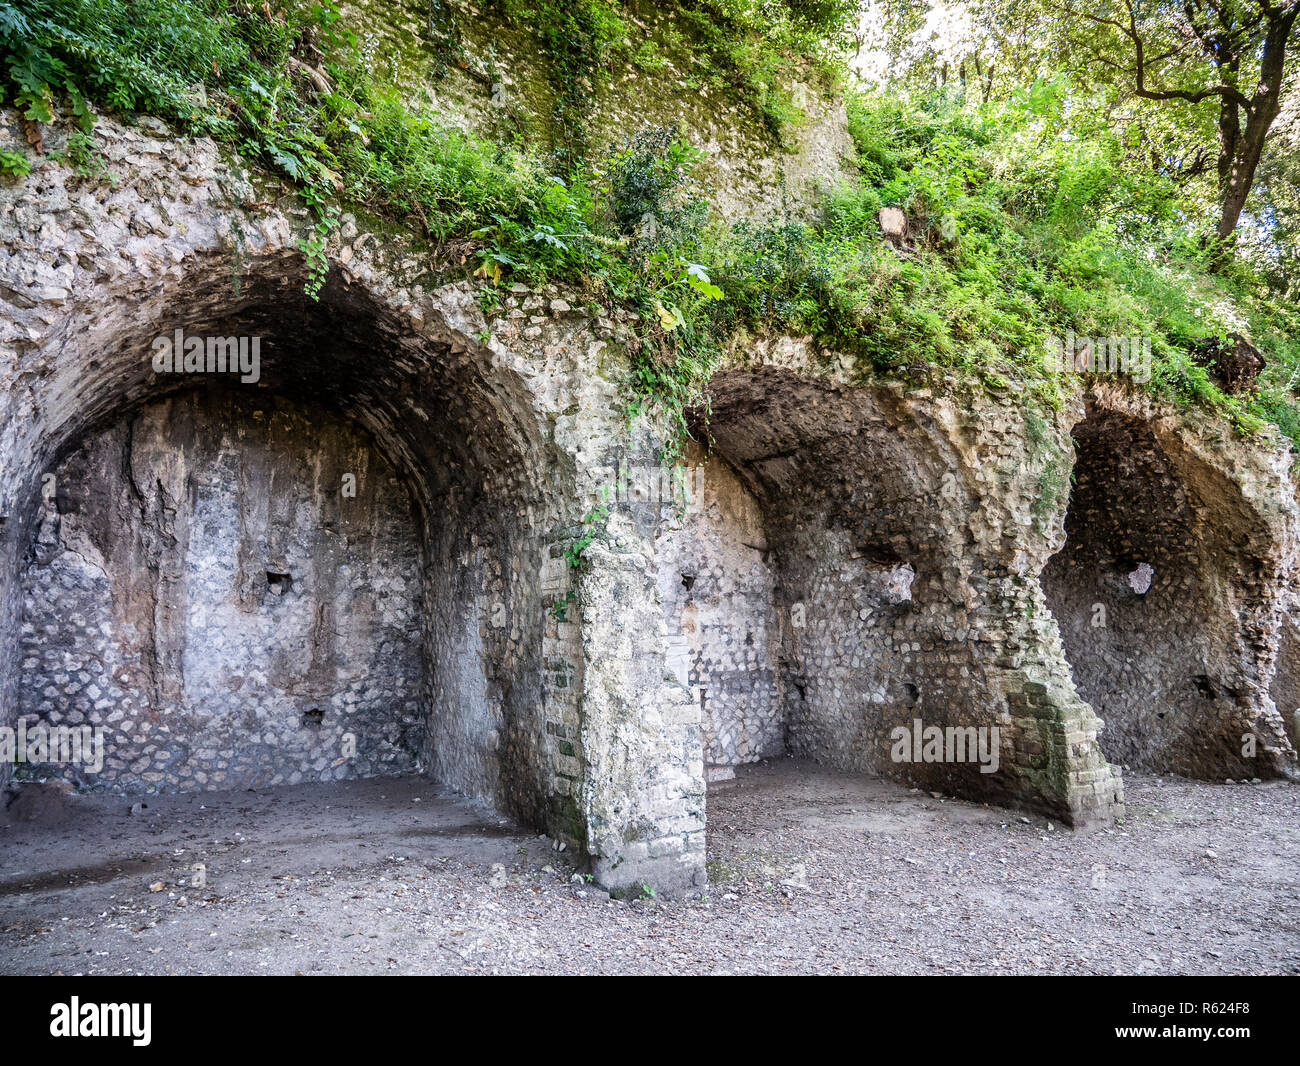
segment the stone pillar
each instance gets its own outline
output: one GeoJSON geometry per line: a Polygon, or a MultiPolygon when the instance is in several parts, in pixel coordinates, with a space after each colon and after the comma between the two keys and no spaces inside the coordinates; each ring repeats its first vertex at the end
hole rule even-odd
{"type": "Polygon", "coordinates": [[[581,800],[595,880],[606,889],[622,893],[684,894],[705,885],[705,788],[700,710],[689,692],[670,673],[665,659],[666,637],[650,561],[651,543],[637,539],[631,549],[597,543],[587,549],[576,595],[581,627],[581,733],[586,761],[581,800]]]}

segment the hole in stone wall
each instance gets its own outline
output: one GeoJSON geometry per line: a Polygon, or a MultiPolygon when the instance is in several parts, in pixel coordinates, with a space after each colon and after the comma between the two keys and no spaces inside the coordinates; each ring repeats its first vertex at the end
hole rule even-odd
{"type": "Polygon", "coordinates": [[[323,711],[318,708],[312,708],[303,713],[301,724],[305,727],[319,730],[324,720],[325,715],[323,711]]]}
{"type": "Polygon", "coordinates": [[[876,567],[883,569],[891,569],[905,565],[905,560],[898,550],[887,544],[867,542],[856,546],[858,554],[869,563],[876,567]]]}
{"type": "Polygon", "coordinates": [[[286,573],[266,571],[266,577],[268,589],[274,596],[284,596],[292,589],[292,576],[286,573]]]}

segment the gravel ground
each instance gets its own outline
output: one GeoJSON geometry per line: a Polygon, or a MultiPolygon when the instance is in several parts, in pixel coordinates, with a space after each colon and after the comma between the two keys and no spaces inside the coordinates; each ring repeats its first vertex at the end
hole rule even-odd
{"type": "Polygon", "coordinates": [[[834,774],[809,764],[783,760],[748,768],[709,791],[709,889],[701,898],[615,901],[582,879],[550,843],[412,777],[250,792],[152,798],[134,815],[124,800],[79,796],[49,824],[0,824],[0,972],[16,974],[467,973],[1300,973],[1300,786],[1285,783],[1220,785],[1126,773],[1128,817],[1117,829],[1080,835],[1036,817],[930,795],[872,778],[834,774]],[[206,866],[206,886],[194,887],[195,863],[206,866]]]}

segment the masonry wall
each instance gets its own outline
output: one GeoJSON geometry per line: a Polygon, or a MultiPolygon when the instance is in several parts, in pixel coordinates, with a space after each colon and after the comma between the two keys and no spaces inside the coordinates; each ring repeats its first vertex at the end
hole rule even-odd
{"type": "Polygon", "coordinates": [[[420,550],[407,489],[370,438],[322,411],[300,409],[249,393],[211,389],[162,401],[90,439],[55,469],[22,580],[24,603],[19,714],[47,725],[88,725],[105,730],[106,762],[95,774],[80,766],[23,766],[27,775],[63,774],[85,789],[126,792],[222,790],[411,772],[426,713],[420,636],[420,550]]]}
{"type": "MultiPolygon", "coordinates": [[[[20,567],[44,520],[41,476],[127,415],[187,390],[207,391],[213,379],[156,374],[150,344],[158,335],[261,337],[261,375],[250,394],[300,410],[322,411],[374,440],[408,490],[419,556],[402,559],[398,581],[417,603],[393,652],[394,681],[407,677],[404,654],[413,639],[424,662],[416,726],[401,737],[402,757],[383,763],[370,752],[361,772],[413,764],[409,752],[442,784],[564,837],[578,833],[572,765],[559,774],[544,726],[542,573],[545,547],[563,525],[574,468],[562,458],[568,443],[542,412],[575,405],[558,370],[532,384],[541,353],[483,344],[486,323],[466,286],[425,289],[428,250],[397,234],[381,243],[347,214],[330,247],[333,267],[318,301],[307,298],[299,238],[310,219],[281,189],[254,188],[227,167],[210,141],[175,141],[152,119],[137,129],[102,122],[95,133],[121,180],[111,187],[82,182],[52,159],[0,191],[0,227],[4,227],[3,285],[28,292],[0,316],[0,437],[5,566],[0,576],[0,602],[14,612],[0,639],[4,691],[15,695],[0,708],[0,724],[11,724],[18,710],[20,567]],[[237,204],[258,201],[271,205],[251,219],[237,204]]],[[[243,507],[275,506],[276,501],[243,485],[243,507]]],[[[310,452],[320,418],[314,412],[297,434],[310,452]]],[[[384,684],[384,669],[369,669],[372,689],[384,684]]],[[[50,129],[46,145],[56,150],[64,131],[50,129]]],[[[384,713],[403,718],[410,709],[396,704],[384,713]]],[[[341,639],[332,655],[346,661],[341,639]]],[[[358,495],[375,491],[358,479],[358,495]]],[[[146,700],[144,681],[132,699],[146,700]]]]}
{"type": "MultiPolygon", "coordinates": [[[[607,887],[694,889],[704,883],[706,736],[714,758],[773,750],[780,721],[786,750],[847,770],[868,770],[978,800],[1038,810],[1078,824],[1104,824],[1123,808],[1119,776],[1097,745],[1105,727],[1080,691],[1040,576],[1066,539],[1071,428],[1086,418],[1082,384],[1061,413],[1032,416],[1027,397],[950,380],[934,390],[901,380],[863,378],[848,361],[795,337],[754,339],[712,383],[713,417],[696,435],[711,448],[712,505],[674,542],[672,501],[617,497],[605,518],[590,518],[625,466],[660,469],[664,431],[652,416],[627,421],[628,348],[639,325],[628,309],[591,315],[576,294],[519,286],[485,308],[474,286],[429,275],[430,249],[398,231],[377,240],[363,219],[346,214],[325,248],[332,267],[318,301],[307,298],[299,240],[311,221],[282,187],[232,170],[209,141],[181,141],[158,123],[130,129],[104,121],[95,132],[121,180],[111,187],[83,183],[52,158],[1,190],[0,497],[4,502],[0,596],[0,726],[17,713],[23,561],[32,547],[63,543],[46,525],[41,478],[115,425],[197,386],[152,373],[149,340],[179,327],[198,335],[262,335],[264,402],[318,408],[374,441],[410,494],[420,601],[411,627],[423,661],[422,724],[406,734],[421,768],[438,782],[565,841],[607,887]],[[891,733],[921,718],[922,724],[999,730],[997,771],[969,763],[895,761],[891,733]],[[699,630],[699,669],[719,671],[739,725],[734,744],[680,671],[686,591],[714,624],[699,630]],[[686,590],[681,546],[692,540],[712,576],[686,590]],[[593,534],[577,561],[568,551],[593,534]]],[[[1280,774],[1295,756],[1267,690],[1277,676],[1279,592],[1295,568],[1297,514],[1286,451],[1268,441],[1232,442],[1209,417],[1166,409],[1119,389],[1104,398],[1150,423],[1205,527],[1227,531],[1200,551],[1225,550],[1233,565],[1212,575],[1219,658],[1205,673],[1229,695],[1227,726],[1257,731],[1267,764],[1280,774]]]]}
{"type": "Polygon", "coordinates": [[[740,474],[761,504],[777,575],[777,608],[784,625],[783,684],[787,750],[844,770],[878,772],[933,789],[1034,806],[1078,823],[1109,819],[1123,807],[1118,778],[1096,747],[1097,722],[1074,689],[1034,574],[1048,557],[1059,501],[1049,496],[1039,512],[1059,451],[1027,440],[1015,396],[944,398],[891,383],[873,387],[848,386],[837,369],[816,365],[810,350],[795,341],[759,347],[743,364],[715,378],[709,427],[716,449],[740,474]],[[984,753],[973,747],[964,759],[899,759],[898,735],[928,728],[984,736],[984,753]]]}
{"type": "Polygon", "coordinates": [[[1293,748],[1300,749],[1300,630],[1293,610],[1287,610],[1279,620],[1279,632],[1276,671],[1270,687],[1270,694],[1277,709],[1287,736],[1293,748]]]}
{"type": "MultiPolygon", "coordinates": [[[[1272,481],[1267,449],[1235,455],[1231,479],[1195,447],[1195,434],[1171,435],[1162,420],[1120,396],[1097,390],[1072,430],[1075,458],[1063,549],[1044,568],[1042,582],[1079,690],[1106,723],[1101,745],[1110,759],[1124,766],[1201,778],[1274,777],[1293,755],[1283,719],[1268,692],[1270,677],[1277,668],[1275,622],[1289,551],[1278,517],[1247,499],[1262,481],[1272,481]]],[[[1284,643],[1280,678],[1288,672],[1284,643]]]]}
{"type": "Polygon", "coordinates": [[[1066,523],[1066,545],[1045,568],[1042,580],[1054,615],[1059,622],[1076,685],[1108,725],[1101,744],[1111,760],[1135,768],[1194,772],[1206,759],[1206,720],[1216,717],[1210,706],[1224,695],[1212,675],[1213,634],[1221,629],[1226,604],[1215,602],[1216,571],[1226,560],[1209,553],[1196,537],[1186,489],[1149,433],[1125,419],[1102,417],[1076,426],[1075,482],[1066,523]]]}
{"type": "Polygon", "coordinates": [[[701,706],[705,762],[715,766],[735,766],[782,754],[785,749],[785,700],[783,695],[782,628],[775,601],[776,577],[760,504],[721,458],[708,459],[697,445],[687,453],[682,480],[681,515],[667,522],[656,543],[659,597],[663,608],[672,670],[701,706]]]}

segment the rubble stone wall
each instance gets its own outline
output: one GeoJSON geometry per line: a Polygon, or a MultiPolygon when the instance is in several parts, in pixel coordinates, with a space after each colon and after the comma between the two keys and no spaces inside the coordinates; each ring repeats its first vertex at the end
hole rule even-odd
{"type": "Polygon", "coordinates": [[[693,447],[686,456],[681,487],[683,493],[680,519],[668,521],[657,542],[658,586],[675,674],[701,706],[706,762],[716,766],[735,766],[782,754],[785,746],[781,624],[775,601],[775,578],[762,512],[755,498],[722,459],[708,460],[699,447],[693,447]]]}
{"type": "Polygon", "coordinates": [[[1214,777],[1289,773],[1296,756],[1270,692],[1296,673],[1282,636],[1299,541],[1289,453],[1274,439],[1235,440],[1207,415],[1170,410],[1125,388],[1081,380],[1061,412],[1044,412],[1014,388],[872,379],[803,338],[756,338],[734,354],[711,383],[712,414],[685,469],[696,493],[683,513],[673,493],[627,491],[626,471],[662,472],[663,429],[653,416],[626,417],[633,313],[590,310],[574,293],[517,286],[486,307],[475,287],[431,276],[427,247],[349,214],[324,249],[331,267],[317,300],[303,292],[309,274],[298,243],[311,221],[287,190],[236,167],[213,146],[148,122],[96,127],[116,182],[81,179],[50,157],[0,192],[0,727],[25,708],[42,715],[88,713],[59,678],[41,587],[66,565],[75,645],[153,656],[154,672],[101,697],[169,732],[169,745],[118,751],[128,773],[148,754],[137,784],[212,788],[169,759],[205,744],[204,699],[222,689],[220,719],[247,724],[249,745],[213,748],[238,776],[329,778],[340,772],[323,747],[259,752],[250,737],[302,726],[300,696],[322,693],[322,732],[356,700],[366,737],[344,774],[395,773],[408,766],[565,842],[609,888],[688,891],[704,884],[706,765],[790,752],[850,771],[874,771],[950,794],[1041,811],[1078,825],[1105,824],[1123,809],[1117,760],[1214,777]],[[152,342],[180,328],[189,337],[260,337],[258,379],[155,371],[152,342]],[[195,574],[212,582],[200,598],[220,618],[292,607],[259,642],[182,617],[195,574]],[[333,476],[345,461],[359,465],[366,537],[335,548],[333,476]],[[974,758],[929,758],[918,728],[984,739],[974,758]],[[307,614],[342,633],[345,616],[378,619],[355,641],[308,625],[307,614]],[[1114,629],[1099,642],[1086,630],[1094,601],[1107,602],[1114,629]],[[1154,570],[1147,593],[1118,585],[1144,561],[1154,570]],[[1228,744],[1249,731],[1259,742],[1249,765],[1228,744]],[[99,528],[123,499],[148,512],[99,528]],[[251,556],[232,573],[210,563],[242,549],[251,556]],[[232,657],[255,682],[232,695],[232,657]],[[124,618],[154,625],[122,642],[124,618]],[[351,600],[342,568],[366,575],[351,600]],[[111,607],[92,638],[93,604],[111,607]]]}
{"type": "Polygon", "coordinates": [[[1203,426],[1200,431],[1119,390],[1097,387],[1084,398],[1071,428],[1075,455],[1064,546],[1043,571],[1042,580],[1078,688],[1106,723],[1101,746],[1112,761],[1135,768],[1213,779],[1277,777],[1294,759],[1293,741],[1268,689],[1274,672],[1284,680],[1294,668],[1282,618],[1295,548],[1286,468],[1278,470],[1279,450],[1227,442],[1203,426]]]}
{"type": "Polygon", "coordinates": [[[44,494],[40,525],[24,568],[19,715],[33,722],[105,729],[105,764],[90,774],[79,764],[22,766],[23,773],[68,776],[82,788],[123,792],[224,790],[410,772],[415,768],[416,732],[426,719],[418,621],[421,595],[419,542],[406,488],[369,439],[321,411],[297,410],[263,396],[212,390],[166,399],[91,439],[59,465],[44,494]]]}

